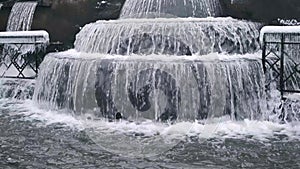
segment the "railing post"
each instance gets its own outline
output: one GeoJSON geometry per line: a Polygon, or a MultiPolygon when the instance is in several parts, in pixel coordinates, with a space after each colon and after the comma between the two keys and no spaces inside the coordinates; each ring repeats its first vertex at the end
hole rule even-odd
{"type": "MultiPolygon", "coordinates": [[[[38,55],[37,53],[34,53],[35,57],[35,63],[36,63],[35,67],[36,71],[35,69],[36,77],[38,73],[38,65],[39,67],[38,62],[38,57],[37,59],[38,55]]],[[[33,37],[35,38],[35,42],[37,41],[36,38],[37,37],[33,37]]],[[[35,44],[36,47],[36,43],[35,44]]]]}
{"type": "Polygon", "coordinates": [[[285,36],[283,32],[281,35],[281,51],[280,58],[281,56],[280,61],[280,85],[281,99],[283,99],[284,95],[284,88],[285,90],[284,83],[284,46],[285,36]]]}
{"type": "Polygon", "coordinates": [[[266,44],[265,37],[266,37],[264,33],[263,37],[263,41],[261,45],[262,45],[262,58],[263,70],[265,74],[266,72],[266,68],[267,70],[266,65],[266,44]]]}

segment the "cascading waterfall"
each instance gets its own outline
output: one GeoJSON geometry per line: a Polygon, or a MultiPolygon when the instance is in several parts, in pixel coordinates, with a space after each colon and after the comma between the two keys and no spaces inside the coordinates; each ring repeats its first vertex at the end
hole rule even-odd
{"type": "Polygon", "coordinates": [[[26,31],[31,29],[31,25],[33,20],[34,13],[37,5],[37,2],[18,2],[17,4],[16,2],[12,9],[8,20],[7,29],[5,30],[10,31],[26,31]]]}
{"type": "Polygon", "coordinates": [[[113,118],[117,112],[121,112],[125,117],[132,120],[135,119],[145,118],[165,120],[171,120],[176,117],[179,120],[185,120],[204,119],[210,117],[218,117],[224,115],[228,115],[234,119],[258,119],[262,117],[265,104],[264,79],[260,60],[256,59],[238,58],[226,60],[218,60],[210,59],[211,56],[196,61],[180,57],[175,59],[162,55],[158,56],[156,55],[150,56],[145,60],[143,56],[131,56],[130,59],[125,59],[121,56],[116,57],[112,57],[108,55],[102,55],[90,56],[90,54],[79,53],[72,51],[68,51],[63,53],[49,54],[45,59],[41,66],[41,70],[35,91],[35,100],[40,104],[51,108],[62,109],[66,108],[78,113],[91,113],[99,117],[104,117],[113,118]],[[49,81],[56,82],[56,86],[49,82],[49,81]]]}
{"type": "Polygon", "coordinates": [[[100,21],[86,25],[76,36],[75,47],[76,51],[91,53],[103,53],[124,55],[137,54],[145,55],[152,54],[186,55],[203,55],[216,52],[221,53],[227,53],[232,54],[236,53],[240,54],[256,52],[259,48],[259,44],[257,38],[259,35],[257,24],[249,22],[236,20],[231,18],[199,18],[191,19],[144,19],[108,21],[100,21]]]}
{"type": "Polygon", "coordinates": [[[120,18],[146,18],[153,17],[157,18],[168,17],[195,17],[199,18],[208,17],[213,17],[222,15],[222,9],[219,0],[127,0],[122,9],[120,16],[120,18]]]}
{"type": "Polygon", "coordinates": [[[218,0],[169,0],[130,0],[125,2],[121,15],[121,19],[114,21],[100,21],[85,25],[76,37],[75,50],[58,53],[48,54],[41,66],[41,70],[38,78],[34,96],[34,100],[45,107],[56,109],[67,109],[79,114],[90,113],[99,117],[106,117],[112,119],[121,114],[129,120],[143,119],[170,120],[199,120],[227,115],[234,119],[260,119],[264,117],[266,107],[265,80],[262,70],[261,60],[257,58],[257,52],[259,48],[258,37],[259,37],[258,24],[230,18],[213,18],[209,16],[221,16],[222,11],[218,0]],[[197,18],[175,18],[177,17],[199,17],[197,18]],[[190,16],[184,16],[180,14],[187,14],[190,16]]]}
{"type": "MultiPolygon", "coordinates": [[[[144,18],[131,18],[137,14],[131,14],[116,21],[99,21],[84,26],[76,37],[75,48],[62,52],[48,53],[41,64],[37,79],[0,79],[0,137],[1,143],[0,168],[47,168],[51,166],[59,168],[111,168],[119,166],[126,168],[219,168],[224,165],[230,168],[253,168],[257,166],[287,168],[299,167],[300,119],[300,94],[296,94],[283,101],[275,83],[271,83],[270,88],[266,88],[269,79],[275,80],[276,73],[264,71],[265,66],[262,61],[262,55],[265,51],[259,51],[258,32],[258,24],[238,19],[217,17],[199,18],[202,14],[197,13],[201,7],[210,3],[218,4],[218,0],[147,0],[126,0],[124,8],[147,2],[155,3],[162,2],[169,2],[183,5],[181,10],[167,11],[168,6],[160,6],[162,12],[152,11],[139,15],[144,18]],[[195,10],[187,10],[196,14],[189,18],[180,18],[190,4],[198,2],[202,4],[194,4],[195,10]]],[[[5,44],[8,36],[10,42],[49,42],[48,33],[43,31],[0,32],[1,39],[5,44]]],[[[285,78],[296,68],[292,60],[300,61],[299,47],[279,44],[274,46],[274,53],[280,53],[283,45],[289,57],[285,58],[285,78]]],[[[218,13],[216,6],[211,5],[212,9],[205,7],[199,11],[205,16],[214,12],[218,13]]],[[[286,83],[292,88],[300,84],[300,76],[286,83]]],[[[267,37],[279,41],[277,35],[267,37]]],[[[111,5],[107,1],[98,1],[106,5],[111,5]]],[[[268,61],[278,57],[268,57],[268,61]]],[[[25,53],[22,57],[30,58],[25,53]]],[[[296,38],[292,36],[286,39],[296,38]]]]}

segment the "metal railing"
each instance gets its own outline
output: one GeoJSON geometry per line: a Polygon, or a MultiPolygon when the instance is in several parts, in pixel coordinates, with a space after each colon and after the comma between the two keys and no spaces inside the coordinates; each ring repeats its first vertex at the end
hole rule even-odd
{"type": "Polygon", "coordinates": [[[40,63],[41,63],[46,53],[46,48],[49,43],[49,36],[47,32],[43,31],[28,31],[24,32],[0,32],[0,77],[5,78],[13,78],[32,79],[36,77],[38,73],[40,63]]]}
{"type": "Polygon", "coordinates": [[[266,75],[272,75],[266,85],[268,89],[273,82],[277,83],[277,87],[281,94],[282,99],[284,99],[286,94],[295,93],[300,93],[300,87],[299,89],[300,83],[300,29],[299,32],[286,32],[282,31],[276,32],[277,31],[272,32],[268,32],[261,34],[262,38],[262,58],[263,68],[266,75]]]}

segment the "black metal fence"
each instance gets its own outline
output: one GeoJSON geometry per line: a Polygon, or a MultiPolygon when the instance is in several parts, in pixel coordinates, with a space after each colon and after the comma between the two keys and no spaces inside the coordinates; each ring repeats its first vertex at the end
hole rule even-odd
{"type": "Polygon", "coordinates": [[[38,72],[39,66],[43,59],[46,53],[46,48],[48,44],[48,39],[41,35],[32,35],[24,36],[20,34],[20,36],[16,35],[8,36],[3,36],[2,37],[0,33],[0,77],[5,78],[15,78],[28,79],[32,79],[36,77],[38,72]]]}
{"type": "Polygon", "coordinates": [[[264,70],[267,76],[269,77],[266,85],[268,89],[272,83],[276,83],[277,88],[281,93],[282,100],[286,94],[295,93],[300,93],[300,33],[279,33],[266,33],[263,35],[262,48],[262,61],[264,70]]]}

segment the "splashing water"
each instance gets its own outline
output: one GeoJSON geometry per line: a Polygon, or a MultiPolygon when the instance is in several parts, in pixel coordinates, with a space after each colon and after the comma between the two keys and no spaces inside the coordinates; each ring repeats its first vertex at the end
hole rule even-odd
{"type": "MultiPolygon", "coordinates": [[[[257,59],[259,46],[258,39],[258,24],[230,18],[160,18],[172,13],[164,11],[166,6],[176,5],[183,3],[180,7],[192,8],[206,5],[206,10],[200,10],[202,16],[190,15],[194,17],[218,16],[221,12],[219,1],[158,1],[126,1],[120,19],[115,21],[99,21],[85,25],[77,35],[74,43],[76,52],[72,51],[48,55],[42,66],[34,99],[49,108],[60,109],[68,109],[79,114],[92,114],[99,117],[105,117],[112,119],[121,114],[127,119],[132,120],[144,118],[164,121],[177,119],[186,120],[205,119],[209,117],[219,117],[223,115],[228,115],[233,119],[267,119],[265,86],[264,82],[265,78],[262,69],[261,60],[257,59]],[[236,59],[224,61],[227,57],[236,59]],[[151,18],[152,13],[159,18],[151,18]],[[243,54],[234,58],[233,54],[243,54]],[[47,83],[51,80],[55,85],[47,83]]],[[[179,15],[185,12],[175,11],[179,15]]]]}
{"type": "MultiPolygon", "coordinates": [[[[282,158],[297,158],[297,142],[289,148],[281,148],[287,141],[289,145],[300,138],[299,123],[288,124],[273,123],[270,119],[271,114],[266,107],[265,79],[260,59],[261,53],[255,53],[258,49],[258,33],[256,24],[229,18],[180,19],[176,18],[168,19],[124,19],[106,22],[100,21],[85,26],[77,36],[75,50],[48,54],[43,63],[36,84],[33,101],[25,101],[21,103],[0,102],[0,108],[7,109],[17,116],[25,115],[25,119],[36,125],[36,119],[46,124],[44,133],[23,126],[21,120],[16,123],[9,119],[9,126],[22,127],[10,129],[14,134],[4,131],[8,135],[16,135],[16,131],[23,131],[27,129],[28,136],[24,140],[32,140],[43,136],[43,140],[35,140],[44,145],[45,149],[35,149],[37,145],[24,153],[27,158],[29,153],[33,153],[34,161],[42,155],[43,162],[48,156],[47,165],[56,164],[52,159],[54,154],[59,154],[59,168],[77,168],[75,167],[64,167],[64,162],[82,166],[81,160],[91,154],[91,160],[100,157],[101,162],[107,158],[115,164],[124,166],[127,161],[119,162],[120,156],[144,157],[160,154],[168,150],[172,153],[179,154],[178,159],[187,160],[188,165],[180,166],[175,163],[173,168],[192,168],[191,164],[205,164],[210,167],[231,166],[225,162],[232,161],[238,163],[239,168],[251,166],[268,161],[270,166],[282,164],[282,158]],[[189,148],[172,148],[180,141],[185,143],[195,139],[208,142],[189,148]],[[110,154],[98,155],[99,146],[112,153],[117,153],[117,158],[110,154]],[[109,122],[106,118],[114,119],[119,112],[125,118],[117,122],[109,122]],[[70,127],[79,128],[80,132],[67,130],[60,124],[66,124],[70,127]],[[156,123],[155,120],[172,120],[177,119],[177,123],[156,123]],[[214,144],[214,138],[224,140],[226,146],[214,144]],[[99,145],[89,148],[85,146],[92,140],[99,145]],[[79,164],[70,157],[76,155],[76,150],[80,160],[79,164]],[[260,156],[262,147],[272,150],[260,156]],[[56,148],[51,138],[63,145],[56,148]],[[260,143],[254,151],[251,141],[260,143]],[[78,138],[74,135],[80,135],[84,133],[89,136],[78,138]],[[279,139],[279,146],[272,146],[279,139]],[[213,147],[202,146],[213,143],[213,147]],[[199,160],[199,155],[203,154],[203,159],[199,160]],[[286,150],[289,154],[280,154],[286,150]],[[60,158],[63,153],[67,158],[60,158]],[[65,139],[64,135],[72,135],[65,139]],[[236,139],[236,142],[229,142],[236,139]]],[[[126,3],[136,2],[140,7],[131,6],[136,13],[124,8],[122,17],[167,17],[182,16],[187,6],[192,17],[219,16],[218,1],[200,1],[192,0],[176,1],[151,1],[126,1],[126,3]],[[162,7],[166,2],[172,2],[167,5],[186,3],[171,11],[162,7]],[[142,3],[147,4],[149,8],[143,8],[142,3]]],[[[173,161],[174,157],[162,156],[168,165],[158,165],[168,168],[173,161]]],[[[138,160],[136,167],[145,168],[138,160]]],[[[153,167],[157,162],[150,161],[149,166],[153,167]]],[[[14,150],[16,146],[13,146],[7,150],[14,150]]],[[[9,157],[8,164],[12,163],[9,157]]],[[[93,165],[87,164],[87,168],[93,165]]]]}

